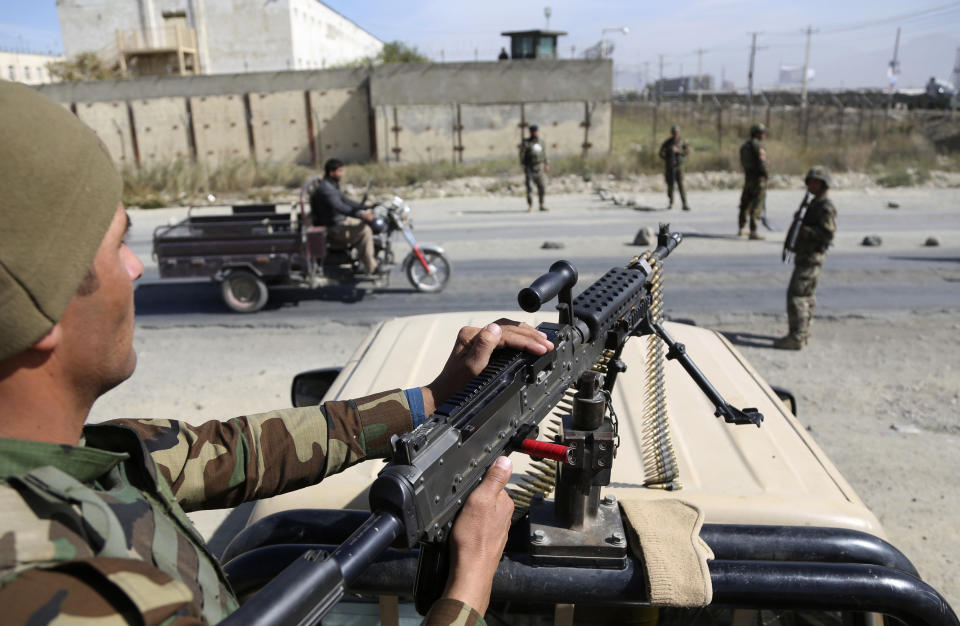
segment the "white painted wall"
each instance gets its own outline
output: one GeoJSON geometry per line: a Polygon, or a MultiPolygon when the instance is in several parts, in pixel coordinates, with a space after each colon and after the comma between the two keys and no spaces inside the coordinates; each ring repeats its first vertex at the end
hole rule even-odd
{"type": "Polygon", "coordinates": [[[186,11],[188,22],[197,32],[201,73],[211,74],[329,68],[359,59],[376,56],[384,43],[318,0],[58,0],[57,5],[66,56],[73,56],[82,52],[92,51],[111,61],[116,54],[116,30],[139,30],[163,27],[163,11],[186,11]]]}
{"type": "Polygon", "coordinates": [[[383,42],[317,0],[289,0],[291,7],[290,15],[295,69],[320,69],[339,65],[364,58],[375,57],[383,47],[383,42]]]}
{"type": "Polygon", "coordinates": [[[64,60],[64,56],[57,56],[10,52],[0,50],[0,79],[28,84],[42,84],[54,82],[46,65],[51,62],[64,60]]]}

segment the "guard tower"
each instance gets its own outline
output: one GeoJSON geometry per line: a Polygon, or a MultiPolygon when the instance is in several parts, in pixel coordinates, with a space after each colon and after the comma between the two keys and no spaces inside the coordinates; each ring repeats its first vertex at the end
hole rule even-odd
{"type": "Polygon", "coordinates": [[[568,35],[563,31],[533,30],[525,31],[512,31],[500,33],[504,36],[510,37],[511,41],[511,59],[557,59],[557,37],[568,35]]]}

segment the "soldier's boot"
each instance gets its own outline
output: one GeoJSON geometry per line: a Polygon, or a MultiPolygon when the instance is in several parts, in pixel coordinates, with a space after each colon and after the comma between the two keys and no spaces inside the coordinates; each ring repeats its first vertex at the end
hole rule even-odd
{"type": "Polygon", "coordinates": [[[548,211],[550,210],[546,205],[542,204],[541,204],[539,208],[540,211],[548,211]]]}
{"type": "Polygon", "coordinates": [[[528,202],[528,212],[532,212],[534,211],[534,207],[532,202],[528,202]]]}
{"type": "Polygon", "coordinates": [[[804,341],[792,334],[789,334],[774,341],[773,347],[777,349],[788,350],[800,350],[805,343],[804,341]]]}
{"type": "MultiPolygon", "coordinates": [[[[765,236],[761,235],[756,231],[754,230],[749,232],[749,239],[752,240],[766,240],[765,236]]],[[[741,232],[742,234],[742,230],[741,228],[741,232]]]]}
{"type": "Polygon", "coordinates": [[[685,204],[684,204],[682,208],[683,211],[690,211],[691,209],[689,205],[685,204]]]}
{"type": "Polygon", "coordinates": [[[739,227],[737,235],[738,237],[742,237],[746,235],[747,233],[746,229],[743,227],[739,227]]]}

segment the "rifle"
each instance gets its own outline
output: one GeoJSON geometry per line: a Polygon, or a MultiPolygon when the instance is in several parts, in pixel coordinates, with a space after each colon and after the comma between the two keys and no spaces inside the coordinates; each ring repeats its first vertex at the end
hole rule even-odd
{"type": "Polygon", "coordinates": [[[392,544],[411,549],[422,543],[416,586],[418,609],[424,612],[444,587],[446,572],[440,555],[457,514],[497,456],[517,451],[561,462],[555,511],[541,499],[530,511],[533,537],[556,531],[564,534],[572,554],[563,554],[564,541],[551,538],[534,555],[534,562],[545,565],[586,564],[616,568],[625,562],[627,548],[619,513],[614,506],[600,506],[599,488],[609,483],[611,466],[618,440],[616,422],[609,399],[619,373],[627,369],[620,356],[629,337],[656,334],[668,348],[666,359],[676,359],[715,405],[715,415],[730,423],[759,425],[764,417],[754,408],[737,409],[726,402],[662,325],[660,288],[660,265],[683,239],[661,224],[657,248],[609,271],[573,300],[572,289],[579,277],[573,264],[561,260],[517,295],[522,309],[532,313],[557,296],[559,323],[544,322],[537,327],[553,342],[555,349],[540,356],[514,350],[496,350],[487,366],[467,387],[444,403],[418,429],[393,439],[393,459],[380,473],[369,490],[371,517],[329,556],[313,549],[291,564],[223,623],[228,624],[316,624],[343,595],[345,588],[392,544]],[[564,417],[558,445],[535,440],[540,422],[563,401],[572,411],[564,417]],[[584,532],[585,522],[596,523],[601,532],[584,532]]]}
{"type": "Polygon", "coordinates": [[[768,220],[767,213],[766,194],[764,194],[764,198],[763,209],[761,215],[761,222],[765,228],[769,231],[774,231],[775,229],[768,220]]]}
{"type": "Polygon", "coordinates": [[[799,235],[803,222],[807,208],[813,196],[808,190],[805,195],[796,213],[786,236],[782,253],[782,261],[787,264],[792,257],[799,235]]]}

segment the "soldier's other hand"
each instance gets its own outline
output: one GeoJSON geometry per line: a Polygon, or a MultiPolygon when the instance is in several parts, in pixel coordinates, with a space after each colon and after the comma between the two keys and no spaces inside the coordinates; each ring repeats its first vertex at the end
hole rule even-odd
{"type": "Polygon", "coordinates": [[[547,340],[546,335],[528,324],[502,318],[482,328],[464,327],[459,331],[454,347],[442,371],[433,382],[423,388],[423,396],[426,414],[430,415],[436,407],[462,388],[485,368],[493,351],[498,348],[509,348],[527,351],[538,356],[554,348],[553,344],[547,340]]]}
{"type": "Polygon", "coordinates": [[[488,470],[486,476],[469,497],[453,527],[451,535],[451,561],[450,574],[444,597],[462,601],[483,616],[489,602],[493,578],[505,547],[514,507],[513,501],[504,489],[512,473],[512,463],[508,457],[499,457],[488,470]]]}
{"type": "Polygon", "coordinates": [[[373,221],[374,217],[374,213],[371,211],[367,211],[361,214],[361,219],[366,222],[370,223],[373,221]]]}
{"type": "Polygon", "coordinates": [[[548,173],[550,172],[550,168],[549,163],[546,163],[544,166],[544,170],[547,174],[548,173]]]}

